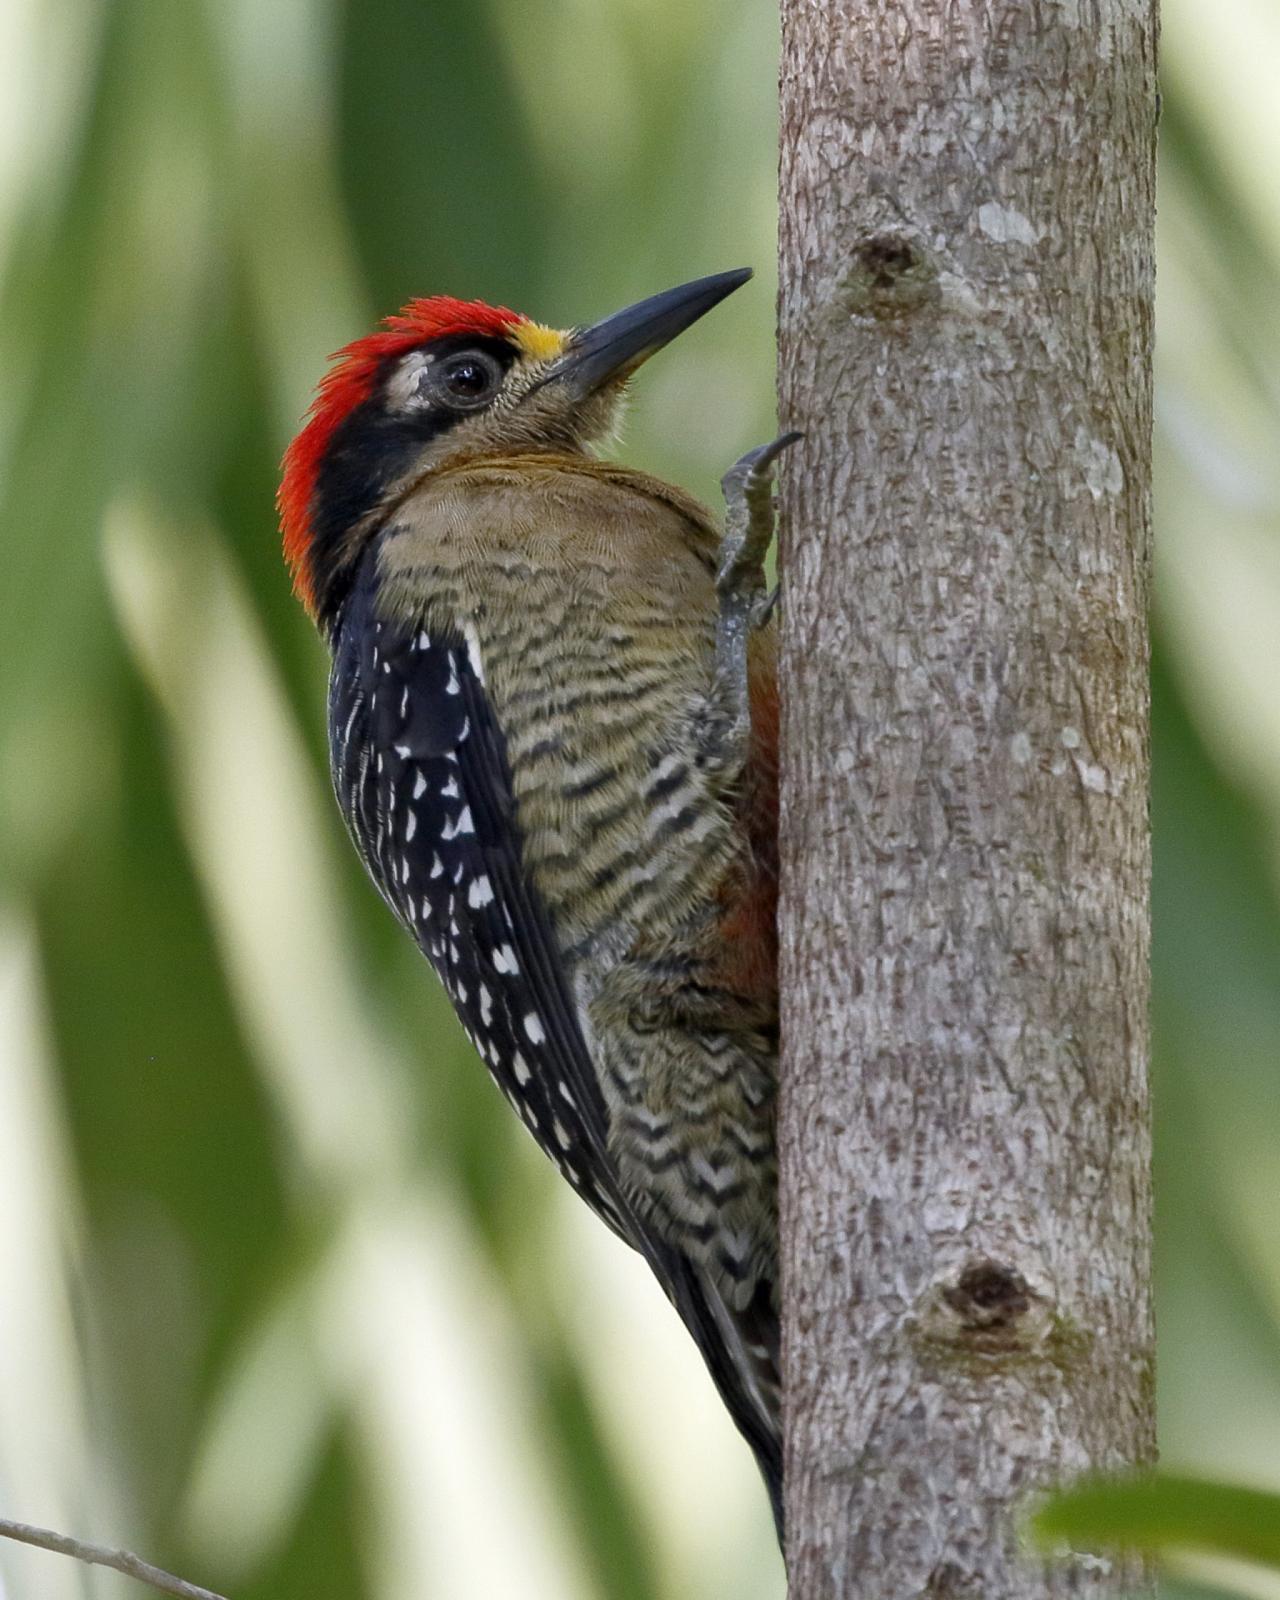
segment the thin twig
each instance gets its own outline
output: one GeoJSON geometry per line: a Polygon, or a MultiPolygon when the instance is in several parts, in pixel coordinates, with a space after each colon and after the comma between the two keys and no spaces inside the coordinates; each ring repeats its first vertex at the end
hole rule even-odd
{"type": "Polygon", "coordinates": [[[225,1600],[220,1595],[161,1570],[129,1552],[93,1545],[53,1531],[0,1518],[0,1536],[73,1557],[85,1563],[107,1567],[140,1581],[163,1593],[185,1600],[225,1600]]]}

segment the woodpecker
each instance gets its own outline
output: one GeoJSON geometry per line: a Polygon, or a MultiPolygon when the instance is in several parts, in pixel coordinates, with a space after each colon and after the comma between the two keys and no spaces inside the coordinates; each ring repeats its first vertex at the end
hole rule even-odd
{"type": "Polygon", "coordinates": [[[557,331],[506,309],[444,297],[418,299],[337,354],[285,459],[277,506],[296,592],[332,649],[328,720],[333,785],[354,843],[383,898],[435,969],[477,1053],[543,1150],[604,1222],[645,1257],[697,1343],[724,1401],[760,1463],[781,1533],[775,1122],[778,1033],[776,962],[776,644],[763,563],[773,530],[772,465],[795,434],[749,452],[724,476],[725,525],[681,489],[593,454],[614,429],[627,381],[640,364],[750,277],[741,269],[684,284],[584,328],[557,331]]]}

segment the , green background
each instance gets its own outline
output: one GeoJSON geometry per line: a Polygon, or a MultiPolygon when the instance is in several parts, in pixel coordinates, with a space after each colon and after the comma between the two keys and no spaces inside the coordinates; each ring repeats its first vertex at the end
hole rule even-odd
{"type": "MultiPolygon", "coordinates": [[[[322,649],[287,591],[271,509],[277,460],[330,350],[415,293],[446,291],[506,302],[552,323],[582,321],[693,275],[751,262],[760,275],[639,381],[625,454],[710,496],[726,462],[772,433],[775,22],[770,4],[704,0],[10,0],[0,12],[0,497],[4,545],[0,719],[0,1513],[123,1544],[241,1599],[756,1600],[782,1591],[763,1495],[680,1330],[641,1268],[580,1209],[489,1087],[425,969],[363,879],[326,789],[322,649]]],[[[1172,1467],[1280,1487],[1280,187],[1280,10],[1269,0],[1165,0],[1160,295],[1155,823],[1160,1395],[1163,1453],[1172,1467]]],[[[8,1600],[141,1592],[52,1555],[0,1547],[8,1600]]]]}

